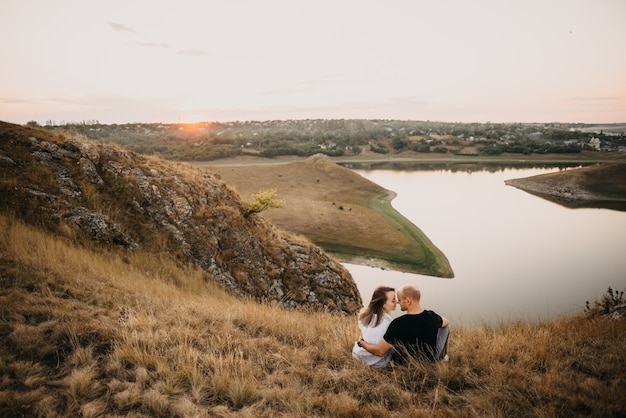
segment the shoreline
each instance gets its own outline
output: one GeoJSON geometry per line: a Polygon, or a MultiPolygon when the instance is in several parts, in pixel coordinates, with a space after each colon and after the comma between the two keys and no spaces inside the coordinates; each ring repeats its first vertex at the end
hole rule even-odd
{"type": "MultiPolygon", "coordinates": [[[[537,154],[529,155],[507,154],[499,156],[449,155],[418,154],[386,155],[375,154],[335,157],[328,157],[331,161],[339,164],[352,163],[364,164],[369,163],[396,163],[433,164],[465,164],[478,163],[483,164],[487,163],[498,164],[552,164],[579,163],[590,164],[626,161],[626,153],[591,152],[587,151],[577,154],[537,154]]],[[[267,165],[284,164],[303,161],[310,157],[287,156],[271,158],[267,158],[248,155],[236,157],[205,161],[197,161],[189,162],[193,165],[222,167],[248,165],[267,165]]]]}

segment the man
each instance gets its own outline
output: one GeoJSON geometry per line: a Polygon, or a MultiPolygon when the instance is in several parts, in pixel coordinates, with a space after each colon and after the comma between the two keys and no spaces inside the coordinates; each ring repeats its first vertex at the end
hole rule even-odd
{"type": "Polygon", "coordinates": [[[449,321],[432,311],[423,309],[420,304],[421,292],[416,286],[408,284],[401,287],[397,292],[397,300],[400,305],[401,310],[407,314],[394,319],[389,326],[382,340],[377,344],[371,344],[361,339],[357,344],[376,356],[382,357],[394,348],[393,360],[398,363],[404,363],[408,355],[419,360],[435,361],[447,358],[447,343],[449,332],[449,321]]]}

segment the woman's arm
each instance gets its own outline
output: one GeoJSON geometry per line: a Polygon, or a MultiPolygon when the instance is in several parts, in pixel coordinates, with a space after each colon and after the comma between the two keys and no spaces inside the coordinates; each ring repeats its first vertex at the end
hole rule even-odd
{"type": "Polygon", "coordinates": [[[394,347],[390,344],[383,338],[378,344],[372,344],[368,343],[362,339],[357,342],[358,345],[363,348],[367,351],[377,356],[382,357],[394,347]]]}

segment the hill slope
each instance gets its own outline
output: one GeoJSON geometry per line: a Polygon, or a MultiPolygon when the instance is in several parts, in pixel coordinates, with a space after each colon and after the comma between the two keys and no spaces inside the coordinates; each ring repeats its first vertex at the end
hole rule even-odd
{"type": "Polygon", "coordinates": [[[568,207],[575,208],[589,207],[594,208],[606,208],[626,211],[626,163],[609,163],[539,175],[521,179],[513,179],[505,181],[506,184],[568,207]]]}
{"type": "Polygon", "coordinates": [[[268,211],[266,217],[282,229],[304,235],[342,261],[368,265],[383,266],[402,271],[442,277],[453,277],[453,272],[446,257],[427,237],[423,232],[394,209],[389,203],[396,194],[368,180],[349,169],[339,166],[323,155],[315,155],[303,161],[281,164],[222,166],[211,167],[228,185],[234,187],[241,196],[245,198],[267,188],[276,189],[280,198],[286,202],[280,209],[268,211]]]}
{"type": "Polygon", "coordinates": [[[4,212],[89,248],[122,248],[130,252],[138,250],[153,253],[155,257],[174,258],[182,265],[198,266],[206,272],[207,280],[215,280],[237,295],[278,303],[287,307],[306,307],[352,313],[359,309],[361,302],[357,287],[345,268],[307,240],[279,230],[258,215],[245,216],[241,199],[211,173],[190,166],[142,156],[114,146],[94,143],[44,131],[0,122],[0,211],[4,212]]]}

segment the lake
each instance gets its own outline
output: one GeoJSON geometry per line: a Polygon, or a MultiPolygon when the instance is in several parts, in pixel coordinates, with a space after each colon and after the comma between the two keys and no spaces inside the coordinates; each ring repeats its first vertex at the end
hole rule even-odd
{"type": "Polygon", "coordinates": [[[482,167],[478,165],[454,166],[418,166],[400,169],[368,168],[346,165],[362,176],[398,194],[391,205],[422,230],[448,258],[455,274],[453,280],[386,270],[344,263],[355,280],[365,304],[369,302],[373,289],[380,284],[398,287],[406,283],[415,283],[422,291],[422,305],[439,313],[458,325],[497,324],[516,320],[539,321],[582,312],[586,301],[594,302],[605,294],[609,286],[617,290],[626,290],[626,213],[607,209],[569,209],[504,184],[504,180],[557,171],[563,167],[521,167],[509,168],[498,166],[482,167]]]}

